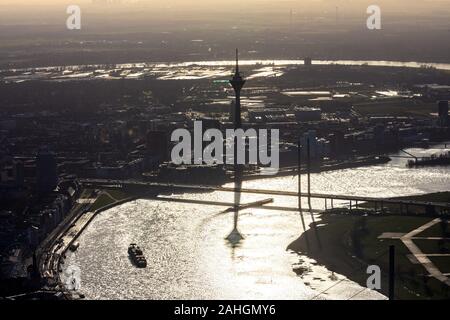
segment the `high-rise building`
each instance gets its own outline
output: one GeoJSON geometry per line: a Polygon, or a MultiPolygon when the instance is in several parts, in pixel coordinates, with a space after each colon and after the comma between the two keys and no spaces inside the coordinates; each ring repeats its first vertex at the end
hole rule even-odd
{"type": "Polygon", "coordinates": [[[37,190],[40,195],[45,194],[50,192],[54,190],[58,184],[57,163],[56,158],[54,153],[49,151],[48,148],[41,148],[37,154],[36,163],[37,186],[37,190]]]}
{"type": "Polygon", "coordinates": [[[167,133],[163,131],[148,131],[146,137],[146,143],[147,153],[152,156],[156,157],[161,162],[168,160],[168,153],[169,145],[168,140],[167,133]]]}
{"type": "Polygon", "coordinates": [[[438,124],[441,126],[448,126],[449,124],[449,114],[448,116],[449,108],[449,101],[447,100],[442,100],[438,102],[438,124]]]}
{"type": "Polygon", "coordinates": [[[23,186],[24,182],[24,167],[22,162],[15,160],[10,156],[0,156],[0,186],[13,187],[19,187],[23,186]]]}

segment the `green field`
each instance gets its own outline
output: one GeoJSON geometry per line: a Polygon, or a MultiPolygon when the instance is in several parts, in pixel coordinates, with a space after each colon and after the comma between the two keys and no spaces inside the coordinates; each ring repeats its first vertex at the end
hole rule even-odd
{"type": "MultiPolygon", "coordinates": [[[[311,228],[289,246],[292,250],[309,256],[332,271],[339,273],[366,287],[367,276],[366,269],[368,265],[377,265],[381,268],[382,276],[382,285],[381,292],[387,296],[388,290],[389,246],[394,245],[396,249],[395,261],[396,277],[396,286],[395,295],[396,299],[450,299],[450,293],[449,286],[429,276],[425,268],[420,264],[413,264],[408,257],[411,251],[398,239],[379,239],[379,236],[385,232],[407,233],[430,221],[435,218],[422,215],[416,216],[350,214],[347,209],[342,209],[340,213],[336,209],[331,213],[325,213],[317,227],[311,224],[311,228]]],[[[442,240],[419,240],[413,240],[423,253],[431,253],[448,254],[450,250],[450,242],[442,240]]],[[[450,231],[449,222],[438,224],[417,236],[423,237],[450,237],[450,231]]],[[[450,273],[450,257],[431,257],[430,260],[444,273],[450,273]]],[[[440,193],[417,197],[423,200],[448,201],[450,193],[440,193]]],[[[365,209],[368,214],[370,210],[365,209]]]]}
{"type": "Polygon", "coordinates": [[[105,193],[102,193],[97,199],[92,206],[91,209],[93,211],[97,210],[105,206],[113,203],[119,200],[122,200],[130,196],[119,190],[109,190],[105,193]]]}

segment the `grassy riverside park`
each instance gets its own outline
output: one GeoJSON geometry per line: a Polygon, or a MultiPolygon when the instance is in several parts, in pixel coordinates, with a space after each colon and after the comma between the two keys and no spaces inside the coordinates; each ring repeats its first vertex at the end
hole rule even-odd
{"type": "MultiPolygon", "coordinates": [[[[382,278],[381,285],[381,293],[388,295],[389,245],[396,245],[396,272],[395,295],[396,299],[450,299],[450,293],[449,286],[429,276],[422,265],[412,263],[407,256],[411,253],[399,239],[379,239],[380,234],[387,232],[408,233],[435,218],[421,214],[400,216],[394,207],[388,209],[390,214],[386,215],[375,215],[373,210],[369,208],[354,210],[351,215],[348,209],[335,209],[324,212],[314,228],[313,223],[310,229],[289,245],[288,249],[308,256],[329,269],[365,286],[369,276],[366,271],[368,265],[378,265],[381,269],[382,278]]],[[[450,253],[450,240],[414,240],[415,244],[425,253],[450,253]]],[[[418,235],[422,237],[449,237],[450,229],[447,222],[432,227],[418,235]]],[[[450,202],[450,192],[445,192],[404,198],[428,201],[450,202]]],[[[431,261],[444,273],[450,273],[450,257],[430,257],[431,261]]]]}
{"type": "Polygon", "coordinates": [[[107,190],[99,196],[97,200],[94,203],[91,208],[91,211],[94,211],[108,205],[112,204],[117,201],[119,201],[125,199],[130,196],[126,193],[122,191],[118,190],[107,190]]]}

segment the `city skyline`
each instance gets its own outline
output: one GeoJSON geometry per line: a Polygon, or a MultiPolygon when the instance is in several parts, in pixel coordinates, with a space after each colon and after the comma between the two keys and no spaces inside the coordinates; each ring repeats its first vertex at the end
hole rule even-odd
{"type": "Polygon", "coordinates": [[[399,1],[333,0],[275,1],[258,0],[217,2],[209,1],[79,1],[1,2],[0,7],[0,241],[0,300],[157,300],[170,300],[164,312],[172,316],[284,315],[289,305],[299,307],[307,300],[450,300],[450,60],[449,23],[450,1],[399,1]],[[218,304],[218,300],[232,300],[233,304],[218,304]],[[279,299],[292,300],[280,305],[279,299]]]}

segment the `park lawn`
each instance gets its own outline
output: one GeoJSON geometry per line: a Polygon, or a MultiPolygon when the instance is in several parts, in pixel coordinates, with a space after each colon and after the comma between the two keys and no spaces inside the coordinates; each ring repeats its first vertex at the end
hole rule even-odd
{"type": "MultiPolygon", "coordinates": [[[[385,232],[393,232],[406,233],[432,220],[432,218],[420,217],[386,216],[371,216],[366,222],[366,226],[365,235],[361,234],[361,259],[369,264],[376,264],[380,266],[383,274],[388,275],[389,258],[387,251],[390,245],[394,245],[396,249],[395,261],[396,267],[396,297],[399,299],[413,299],[417,298],[422,299],[438,298],[439,299],[450,298],[449,287],[437,280],[428,276],[426,270],[419,264],[413,264],[409,259],[410,252],[400,240],[378,239],[378,236],[385,232]],[[387,253],[380,257],[379,254],[387,253]]],[[[425,253],[439,253],[438,241],[426,240],[414,240],[414,243],[425,253]]],[[[442,259],[442,265],[446,268],[450,268],[450,258],[442,259]]],[[[442,236],[442,231],[438,230],[433,236],[442,236]]],[[[387,276],[383,282],[387,287],[387,276]]]]}
{"type": "Polygon", "coordinates": [[[97,199],[92,206],[91,209],[93,211],[97,210],[105,206],[113,203],[117,201],[122,200],[128,197],[129,197],[129,195],[122,191],[118,190],[108,190],[107,193],[102,193],[97,199]],[[113,198],[110,197],[112,196],[113,198]]]}
{"type": "Polygon", "coordinates": [[[105,194],[101,194],[94,203],[91,207],[91,210],[94,211],[99,209],[100,208],[110,204],[114,202],[114,201],[112,198],[105,194]]]}
{"type": "MultiPolygon", "coordinates": [[[[411,253],[399,239],[378,239],[383,232],[391,232],[406,233],[430,221],[433,218],[421,216],[368,215],[328,214],[324,213],[319,227],[312,227],[288,247],[295,251],[309,256],[332,271],[339,273],[365,286],[368,275],[365,272],[368,265],[377,265],[381,268],[382,278],[381,293],[388,295],[389,246],[394,245],[396,249],[395,264],[396,273],[395,296],[398,299],[450,299],[449,287],[434,278],[429,277],[425,269],[419,264],[413,264],[407,256],[411,253]],[[320,248],[316,243],[320,238],[320,248]]],[[[425,253],[437,249],[437,240],[434,245],[428,239],[426,243],[415,242],[419,247],[423,244],[425,253]]],[[[443,271],[450,269],[450,258],[438,258],[439,264],[443,271]]],[[[436,229],[437,233],[433,236],[442,236],[442,230],[436,229]]]]}

